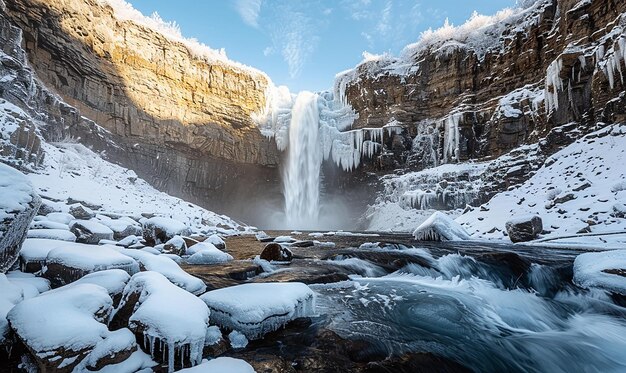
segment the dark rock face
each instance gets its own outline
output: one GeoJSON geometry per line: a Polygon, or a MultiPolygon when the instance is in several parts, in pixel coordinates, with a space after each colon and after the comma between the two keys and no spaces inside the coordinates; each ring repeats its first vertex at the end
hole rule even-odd
{"type": "Polygon", "coordinates": [[[538,216],[530,216],[532,217],[514,219],[506,223],[506,230],[512,242],[524,242],[534,240],[543,230],[542,219],[538,216]]]}
{"type": "Polygon", "coordinates": [[[287,261],[287,262],[291,261],[293,256],[292,252],[288,249],[277,243],[271,243],[266,245],[261,254],[260,253],[260,258],[269,261],[287,261]]]}

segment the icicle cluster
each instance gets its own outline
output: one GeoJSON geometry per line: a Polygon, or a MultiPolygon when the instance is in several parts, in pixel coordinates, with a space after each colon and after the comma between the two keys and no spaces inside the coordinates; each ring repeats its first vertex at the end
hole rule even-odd
{"type": "Polygon", "coordinates": [[[460,149],[459,150],[460,139],[459,124],[462,113],[456,113],[449,116],[439,125],[444,127],[444,139],[442,159],[443,157],[443,163],[447,163],[450,161],[459,161],[460,149]]]}
{"type": "Polygon", "coordinates": [[[562,59],[559,57],[551,63],[548,67],[546,72],[545,87],[545,96],[546,110],[549,114],[553,111],[558,109],[558,93],[563,90],[563,81],[560,76],[561,71],[562,67],[562,59]]]}

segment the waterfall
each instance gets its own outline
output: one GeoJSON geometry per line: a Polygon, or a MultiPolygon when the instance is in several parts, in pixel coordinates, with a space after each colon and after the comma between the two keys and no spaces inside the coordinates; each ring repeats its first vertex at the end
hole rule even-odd
{"type": "Polygon", "coordinates": [[[287,226],[295,229],[314,228],[318,224],[319,207],[320,173],[322,158],[322,148],[318,139],[319,125],[318,95],[304,90],[298,94],[292,109],[289,130],[289,138],[286,163],[282,170],[283,190],[285,201],[285,213],[287,226]]]}

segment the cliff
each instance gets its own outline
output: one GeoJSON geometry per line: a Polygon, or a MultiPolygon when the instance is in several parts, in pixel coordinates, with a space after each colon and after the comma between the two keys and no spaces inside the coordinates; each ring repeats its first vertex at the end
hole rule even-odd
{"type": "Polygon", "coordinates": [[[120,8],[119,2],[108,2],[92,0],[6,0],[6,17],[22,34],[22,44],[31,68],[42,83],[85,117],[108,130],[117,147],[104,146],[84,133],[81,142],[107,152],[108,158],[134,170],[158,188],[221,211],[232,212],[232,205],[223,202],[237,195],[258,196],[259,190],[270,191],[276,183],[279,154],[274,143],[262,136],[251,116],[265,108],[265,93],[270,81],[262,72],[230,61],[220,53],[152,26],[169,26],[139,15],[136,11],[120,8]],[[262,189],[255,187],[267,183],[262,189]]]}
{"type": "Polygon", "coordinates": [[[406,48],[400,58],[385,56],[371,57],[351,71],[338,75],[336,91],[340,92],[359,115],[354,128],[380,127],[392,122],[405,127],[406,137],[400,143],[400,153],[392,167],[410,166],[419,169],[443,163],[497,157],[523,144],[535,143],[559,126],[574,122],[578,123],[573,132],[585,133],[598,122],[613,123],[626,119],[622,73],[624,31],[626,3],[618,1],[539,0],[529,2],[524,9],[511,12],[504,11],[492,17],[475,16],[466,24],[456,28],[448,25],[439,30],[425,34],[419,42],[406,48]],[[423,142],[418,148],[418,157],[409,157],[412,138],[423,142]]]}

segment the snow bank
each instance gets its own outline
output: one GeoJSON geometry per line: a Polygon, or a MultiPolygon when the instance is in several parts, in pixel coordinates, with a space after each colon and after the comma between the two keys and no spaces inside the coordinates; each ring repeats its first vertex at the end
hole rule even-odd
{"type": "Polygon", "coordinates": [[[419,241],[454,241],[471,239],[469,235],[463,227],[448,216],[438,211],[437,211],[417,228],[413,233],[414,238],[419,241]]]}
{"type": "Polygon", "coordinates": [[[221,327],[241,332],[249,339],[259,339],[265,334],[278,329],[294,319],[313,315],[315,308],[315,297],[313,292],[307,285],[300,283],[250,283],[211,291],[201,296],[202,300],[208,305],[212,313],[212,321],[221,327]]]}
{"type": "Polygon", "coordinates": [[[250,373],[256,373],[252,366],[243,360],[226,357],[220,357],[212,360],[203,360],[201,364],[195,367],[180,370],[179,373],[203,373],[207,372],[250,373]]]}
{"type": "Polygon", "coordinates": [[[176,352],[181,355],[188,353],[190,362],[194,365],[200,363],[202,356],[209,319],[209,309],[200,299],[186,291],[174,285],[160,273],[149,271],[139,273],[133,276],[125,287],[121,302],[116,312],[128,306],[127,302],[134,302],[137,296],[136,304],[132,305],[132,315],[129,320],[129,328],[134,331],[144,336],[144,347],[148,349],[152,356],[168,362],[169,372],[173,371],[176,352]],[[156,356],[158,350],[163,356],[156,356]]]}
{"type": "Polygon", "coordinates": [[[196,295],[201,294],[206,291],[206,286],[203,281],[189,274],[180,268],[178,264],[168,257],[160,255],[156,255],[139,250],[118,248],[119,252],[134,259],[139,263],[141,267],[148,271],[154,271],[162,274],[172,283],[196,295]]]}
{"type": "Polygon", "coordinates": [[[573,280],[576,285],[585,288],[599,288],[619,294],[626,295],[626,250],[613,250],[615,251],[595,252],[591,252],[578,255],[575,260],[573,268],[574,274],[573,280]]]}

